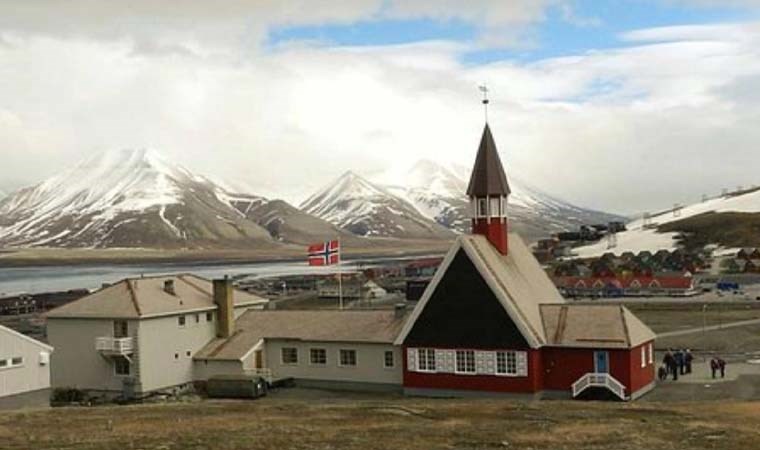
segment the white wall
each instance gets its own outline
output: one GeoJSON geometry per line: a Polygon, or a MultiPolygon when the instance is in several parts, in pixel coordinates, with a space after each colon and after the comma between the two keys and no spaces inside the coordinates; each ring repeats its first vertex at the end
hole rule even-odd
{"type": "Polygon", "coordinates": [[[50,364],[40,364],[40,352],[49,353],[49,349],[39,345],[33,341],[20,336],[0,326],[0,359],[8,360],[8,366],[0,369],[0,397],[2,397],[50,388],[50,364]],[[10,367],[10,360],[15,357],[23,357],[23,362],[20,366],[10,367]]]}
{"type": "Polygon", "coordinates": [[[264,357],[268,368],[272,370],[274,378],[284,378],[291,377],[299,379],[350,382],[363,383],[402,384],[402,359],[401,349],[391,344],[340,343],[311,342],[280,340],[266,340],[264,357]],[[342,367],[338,366],[340,349],[355,349],[357,354],[357,367],[342,367]],[[299,360],[297,365],[282,364],[281,351],[282,347],[294,347],[298,349],[299,360]],[[310,348],[324,348],[327,352],[327,365],[319,366],[310,364],[310,348]],[[394,351],[394,368],[384,368],[384,351],[394,351]]]}

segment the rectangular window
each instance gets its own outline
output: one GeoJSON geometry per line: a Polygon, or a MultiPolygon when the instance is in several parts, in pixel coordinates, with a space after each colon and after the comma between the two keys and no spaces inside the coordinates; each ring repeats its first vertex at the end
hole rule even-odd
{"type": "Polygon", "coordinates": [[[310,363],[313,365],[326,365],[327,361],[327,356],[326,349],[320,348],[311,348],[310,351],[310,363]]]}
{"type": "Polygon", "coordinates": [[[514,376],[517,375],[517,353],[513,351],[504,351],[496,353],[496,375],[510,375],[514,376]]]}
{"type": "Polygon", "coordinates": [[[128,337],[128,325],[127,321],[121,320],[117,320],[113,322],[113,333],[114,338],[123,338],[128,337]]]}
{"type": "Polygon", "coordinates": [[[418,349],[418,367],[419,371],[428,372],[436,372],[436,366],[435,349],[418,349]]]}
{"type": "Polygon", "coordinates": [[[283,364],[298,364],[298,352],[297,348],[291,348],[287,347],[281,349],[281,358],[283,364]]]}
{"type": "Polygon", "coordinates": [[[8,360],[6,359],[0,359],[0,368],[4,368],[8,366],[8,360]]]}
{"type": "Polygon", "coordinates": [[[184,327],[186,324],[186,318],[184,315],[178,317],[178,324],[180,327],[184,327]]]}
{"type": "Polygon", "coordinates": [[[648,346],[649,354],[649,364],[653,364],[654,357],[653,354],[653,345],[651,342],[648,346]]]}
{"type": "Polygon", "coordinates": [[[200,314],[195,314],[195,323],[200,323],[200,314]]]}
{"type": "Polygon", "coordinates": [[[356,351],[352,349],[339,349],[339,366],[356,366],[357,364],[356,351]]]}
{"type": "Polygon", "coordinates": [[[471,350],[456,350],[456,360],[455,373],[461,373],[472,374],[476,373],[475,360],[475,352],[471,350]]]}
{"type": "Polygon", "coordinates": [[[495,198],[490,198],[490,208],[489,215],[492,217],[499,217],[501,216],[500,205],[500,198],[498,197],[493,197],[495,198]]]}
{"type": "Polygon", "coordinates": [[[384,354],[384,368],[392,368],[395,366],[394,353],[393,351],[385,351],[384,354]]]}
{"type": "Polygon", "coordinates": [[[11,366],[19,366],[23,364],[23,357],[13,357],[11,360],[11,366]]]}
{"type": "Polygon", "coordinates": [[[642,346],[641,349],[641,366],[642,368],[646,367],[647,362],[646,351],[646,346],[642,346]]]}
{"type": "Polygon", "coordinates": [[[130,375],[130,365],[129,361],[125,358],[116,358],[114,361],[114,371],[116,375],[125,376],[130,375]]]}
{"type": "Polygon", "coordinates": [[[487,217],[487,199],[483,198],[478,198],[477,201],[477,216],[480,217],[487,217]]]}
{"type": "Polygon", "coordinates": [[[212,322],[213,320],[213,313],[211,312],[207,312],[206,315],[206,321],[208,322],[212,322]]]}

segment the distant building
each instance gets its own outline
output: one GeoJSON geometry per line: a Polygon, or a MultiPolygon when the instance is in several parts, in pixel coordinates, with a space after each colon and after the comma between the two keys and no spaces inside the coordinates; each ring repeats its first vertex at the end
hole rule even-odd
{"type": "Polygon", "coordinates": [[[0,326],[0,409],[12,408],[35,407],[49,405],[50,391],[50,356],[53,351],[53,347],[33,339],[4,326],[0,326]]]}
{"type": "Polygon", "coordinates": [[[230,280],[217,280],[213,282],[190,275],[128,279],[104,288],[86,297],[53,310],[47,315],[47,330],[49,341],[57,350],[52,358],[52,384],[54,388],[74,388],[109,397],[121,395],[129,396],[184,387],[196,380],[193,370],[193,355],[218,336],[230,336],[234,329],[234,318],[249,309],[261,309],[267,303],[266,299],[238,290],[233,290],[230,280]]]}
{"type": "Polygon", "coordinates": [[[623,277],[615,275],[607,276],[590,276],[586,277],[574,276],[566,276],[554,277],[555,284],[563,295],[570,297],[611,297],[634,296],[689,296],[698,294],[693,277],[689,272],[683,273],[664,273],[652,276],[627,276],[623,277]]]}

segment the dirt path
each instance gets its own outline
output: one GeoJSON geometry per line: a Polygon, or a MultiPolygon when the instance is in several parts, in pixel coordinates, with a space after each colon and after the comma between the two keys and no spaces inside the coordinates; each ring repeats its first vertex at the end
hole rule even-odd
{"type": "Polygon", "coordinates": [[[716,331],[731,328],[747,326],[760,324],[760,319],[753,319],[751,320],[739,321],[704,327],[698,327],[682,330],[660,333],[656,334],[658,338],[662,338],[678,336],[712,331],[716,331]]]}

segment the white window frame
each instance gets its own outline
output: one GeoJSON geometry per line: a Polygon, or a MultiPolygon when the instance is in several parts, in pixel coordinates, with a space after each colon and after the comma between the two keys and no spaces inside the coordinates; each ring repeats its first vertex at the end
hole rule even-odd
{"type": "Polygon", "coordinates": [[[206,320],[207,324],[209,322],[213,322],[214,316],[213,311],[209,311],[205,313],[206,320]]]}
{"type": "Polygon", "coordinates": [[[651,342],[648,344],[649,356],[648,360],[650,365],[654,363],[653,346],[653,345],[651,342]]]}
{"type": "Polygon", "coordinates": [[[387,369],[391,369],[395,368],[395,353],[391,350],[385,350],[383,356],[383,368],[387,369]],[[390,354],[390,360],[391,364],[390,365],[386,364],[388,363],[388,357],[390,354]]]}
{"type": "Polygon", "coordinates": [[[432,373],[436,372],[437,363],[435,353],[435,349],[429,348],[418,348],[417,351],[417,371],[420,372],[432,373]]]}
{"type": "Polygon", "coordinates": [[[309,364],[313,366],[326,366],[328,361],[327,352],[326,348],[319,347],[309,348],[309,364]],[[313,357],[315,353],[313,352],[320,352],[324,357],[324,362],[315,362],[313,357]]]}
{"type": "Polygon", "coordinates": [[[282,365],[294,366],[298,365],[299,361],[298,347],[282,347],[280,350],[280,361],[282,365]],[[295,361],[293,362],[286,362],[285,359],[285,352],[289,350],[293,350],[293,354],[295,355],[295,361]]]}
{"type": "Polygon", "coordinates": [[[346,348],[338,350],[338,367],[358,367],[358,353],[356,349],[349,349],[346,348]],[[353,364],[345,364],[343,360],[343,355],[345,351],[349,354],[353,354],[353,364]]]}
{"type": "Polygon", "coordinates": [[[647,366],[647,359],[646,350],[646,346],[642,345],[641,350],[641,367],[644,368],[647,366]]]}
{"type": "Polygon", "coordinates": [[[476,217],[481,218],[488,217],[488,197],[479,197],[475,199],[476,203],[476,217]]]}
{"type": "Polygon", "coordinates": [[[0,365],[0,370],[3,370],[8,369],[12,367],[10,364],[10,359],[6,358],[2,358],[0,361],[1,362],[5,365],[1,366],[0,365]]]}
{"type": "Polygon", "coordinates": [[[185,315],[181,315],[177,317],[178,323],[178,327],[183,328],[185,328],[187,325],[187,319],[185,315]]]}
{"type": "Polygon", "coordinates": [[[489,197],[489,217],[501,217],[501,216],[500,203],[501,205],[500,197],[489,197]]]}
{"type": "Polygon", "coordinates": [[[455,364],[454,371],[456,374],[469,375],[476,375],[477,373],[475,354],[475,350],[455,350],[455,364]]]}
{"type": "Polygon", "coordinates": [[[500,376],[515,377],[519,376],[517,351],[497,351],[495,357],[495,375],[500,376]],[[500,356],[503,357],[503,370],[500,370],[500,356]],[[512,368],[510,371],[510,364],[512,368]]]}

